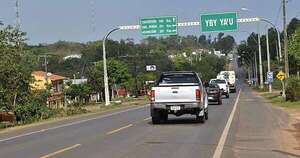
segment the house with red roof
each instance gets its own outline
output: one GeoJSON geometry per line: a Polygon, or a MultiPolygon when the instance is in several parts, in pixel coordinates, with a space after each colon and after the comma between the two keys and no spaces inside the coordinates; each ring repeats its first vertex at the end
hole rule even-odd
{"type": "Polygon", "coordinates": [[[50,73],[49,72],[47,73],[43,71],[33,71],[32,74],[33,78],[34,76],[34,81],[31,85],[31,89],[34,91],[36,91],[47,90],[47,86],[50,86],[50,95],[47,100],[47,105],[51,108],[63,108],[64,104],[64,99],[65,97],[63,91],[64,83],[63,81],[67,78],[62,76],[50,73]]]}

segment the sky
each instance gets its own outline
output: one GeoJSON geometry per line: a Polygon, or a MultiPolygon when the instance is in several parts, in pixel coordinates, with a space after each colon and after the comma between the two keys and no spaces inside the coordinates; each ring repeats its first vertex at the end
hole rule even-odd
{"type": "MultiPolygon", "coordinates": [[[[201,14],[225,12],[238,12],[240,18],[253,17],[262,17],[271,21],[282,30],[282,12],[280,12],[281,0],[20,0],[20,18],[22,31],[27,32],[28,44],[53,43],[59,40],[82,42],[92,41],[102,39],[107,32],[111,29],[121,25],[130,25],[138,24],[141,17],[164,16],[177,16],[179,22],[192,21],[198,21],[201,14]],[[241,8],[247,8],[247,11],[241,10],[241,8]]],[[[6,25],[15,25],[16,18],[15,0],[0,0],[0,21],[6,25]]],[[[238,42],[244,39],[249,35],[244,31],[251,32],[257,32],[257,24],[239,24],[239,31],[226,33],[235,37],[238,42]]],[[[119,31],[112,34],[110,38],[117,40],[129,38],[133,38],[137,42],[144,38],[137,29],[133,31],[119,31]]],[[[287,9],[288,20],[296,16],[300,17],[300,0],[288,0],[287,9]]],[[[200,28],[196,26],[194,27],[183,27],[178,30],[179,35],[201,35],[200,28]]],[[[265,32],[266,24],[262,24],[260,30],[265,32]]]]}

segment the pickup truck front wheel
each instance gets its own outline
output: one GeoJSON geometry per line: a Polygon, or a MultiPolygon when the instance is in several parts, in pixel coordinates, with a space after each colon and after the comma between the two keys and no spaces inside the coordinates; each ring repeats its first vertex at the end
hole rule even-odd
{"type": "Polygon", "coordinates": [[[205,120],[208,120],[208,108],[205,113],[205,120]]]}
{"type": "Polygon", "coordinates": [[[226,96],[226,98],[229,98],[229,93],[227,93],[226,96]]]}
{"type": "Polygon", "coordinates": [[[196,116],[196,118],[197,122],[204,123],[205,123],[205,116],[196,116]]]}

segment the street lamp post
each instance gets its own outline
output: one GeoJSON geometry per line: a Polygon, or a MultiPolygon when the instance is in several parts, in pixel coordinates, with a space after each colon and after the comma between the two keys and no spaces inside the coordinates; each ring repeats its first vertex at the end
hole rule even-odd
{"type": "Polygon", "coordinates": [[[261,22],[262,21],[263,21],[269,24],[276,30],[277,34],[278,49],[279,53],[279,57],[280,63],[282,61],[282,57],[281,42],[280,33],[276,26],[271,22],[268,20],[263,18],[259,18],[261,22]]]}
{"type": "MultiPolygon", "coordinates": [[[[263,88],[264,87],[263,82],[262,65],[261,52],[260,35],[260,31],[259,33],[259,40],[258,38],[259,46],[259,59],[260,75],[260,88],[263,88]]],[[[258,18],[261,20],[259,21],[263,21],[269,24],[273,27],[274,27],[277,32],[278,42],[280,61],[281,61],[281,47],[280,34],[278,30],[275,26],[274,24],[267,20],[262,18],[258,18]]],[[[268,62],[268,72],[270,72],[270,60],[269,47],[268,34],[268,30],[267,33],[267,52],[268,60],[267,58],[268,62]]],[[[269,90],[271,93],[272,89],[272,85],[270,84],[269,84],[269,90]]],[[[261,22],[258,22],[258,30],[259,28],[259,23],[261,22]]]]}
{"type": "Polygon", "coordinates": [[[263,77],[263,71],[262,60],[261,45],[260,35],[261,37],[260,33],[261,34],[259,30],[260,22],[258,22],[258,39],[259,53],[259,67],[260,81],[260,88],[262,89],[264,88],[263,77]]]}
{"type": "MultiPolygon", "coordinates": [[[[270,58],[269,43],[269,34],[268,36],[269,32],[267,28],[266,38],[267,50],[267,57],[268,69],[268,73],[272,72],[271,71],[270,64],[270,58]]],[[[269,87],[269,91],[271,94],[272,90],[272,86],[271,82],[268,83],[269,87]]]]}
{"type": "Polygon", "coordinates": [[[103,63],[104,79],[105,95],[105,104],[106,106],[110,105],[110,101],[108,81],[107,67],[106,56],[106,45],[105,47],[106,40],[109,36],[112,33],[120,29],[121,28],[116,28],[112,29],[103,39],[103,43],[102,41],[103,47],[103,63]]]}

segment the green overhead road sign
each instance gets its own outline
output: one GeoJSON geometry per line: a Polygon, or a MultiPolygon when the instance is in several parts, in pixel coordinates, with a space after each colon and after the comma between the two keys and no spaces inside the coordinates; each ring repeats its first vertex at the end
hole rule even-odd
{"type": "Polygon", "coordinates": [[[229,12],[231,13],[223,13],[211,14],[207,14],[201,15],[200,19],[201,27],[201,32],[209,32],[228,31],[234,31],[238,29],[237,17],[237,13],[233,12],[229,12]]]}
{"type": "Polygon", "coordinates": [[[145,36],[154,36],[173,35],[177,35],[177,17],[175,16],[165,16],[163,17],[153,17],[141,18],[140,21],[141,33],[145,36]]]}

